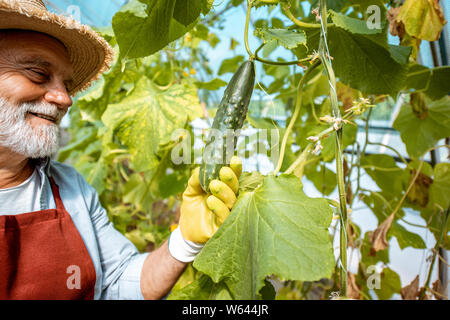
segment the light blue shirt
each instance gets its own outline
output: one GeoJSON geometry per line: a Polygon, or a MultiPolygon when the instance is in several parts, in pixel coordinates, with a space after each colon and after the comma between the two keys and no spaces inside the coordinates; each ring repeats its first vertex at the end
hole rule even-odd
{"type": "Polygon", "coordinates": [[[37,164],[37,171],[40,177],[40,210],[54,209],[54,201],[50,184],[49,177],[53,177],[59,188],[60,195],[64,205],[71,217],[83,240],[92,259],[95,268],[96,278],[94,299],[131,300],[143,299],[140,287],[140,278],[143,265],[148,253],[140,254],[135,246],[123,235],[115,229],[107,214],[106,210],[101,206],[97,193],[73,167],[51,160],[46,159],[37,164]]]}

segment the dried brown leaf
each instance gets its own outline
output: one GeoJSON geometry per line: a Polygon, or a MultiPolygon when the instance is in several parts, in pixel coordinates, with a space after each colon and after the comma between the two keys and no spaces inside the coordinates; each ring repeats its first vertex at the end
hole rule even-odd
{"type": "Polygon", "coordinates": [[[388,218],[379,225],[378,228],[369,234],[369,239],[372,245],[371,252],[374,253],[378,252],[378,251],[386,249],[388,247],[388,243],[386,239],[387,232],[388,232],[391,226],[394,217],[395,216],[391,214],[388,218]]]}
{"type": "Polygon", "coordinates": [[[403,300],[416,300],[419,294],[419,289],[418,291],[419,283],[419,275],[417,275],[415,279],[408,285],[401,289],[401,296],[403,300]]]}
{"type": "Polygon", "coordinates": [[[390,24],[389,28],[391,35],[395,36],[399,36],[400,40],[402,40],[405,34],[405,27],[403,23],[404,22],[398,21],[396,20],[398,14],[400,10],[400,7],[394,8],[394,7],[389,10],[387,14],[387,18],[390,24]]]}
{"type": "Polygon", "coordinates": [[[351,299],[355,299],[360,300],[362,296],[361,295],[361,290],[356,283],[356,279],[355,275],[349,272],[348,271],[347,282],[347,297],[351,299]]]}
{"type": "Polygon", "coordinates": [[[433,294],[436,299],[439,300],[443,298],[448,299],[443,293],[442,287],[442,283],[441,283],[440,279],[437,279],[432,285],[433,294]]]}

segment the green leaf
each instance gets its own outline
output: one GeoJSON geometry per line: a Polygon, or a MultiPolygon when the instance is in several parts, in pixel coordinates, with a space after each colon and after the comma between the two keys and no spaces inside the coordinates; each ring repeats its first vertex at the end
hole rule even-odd
{"type": "Polygon", "coordinates": [[[325,166],[321,165],[319,166],[314,164],[312,165],[307,165],[305,171],[306,178],[311,181],[312,181],[317,190],[323,194],[329,196],[335,189],[337,185],[336,174],[325,166]]]}
{"type": "Polygon", "coordinates": [[[433,207],[437,203],[441,208],[447,209],[450,205],[450,163],[437,163],[434,169],[434,178],[430,188],[430,202],[433,207]]]}
{"type": "Polygon", "coordinates": [[[400,293],[401,287],[401,281],[399,275],[395,272],[389,268],[384,268],[381,274],[380,289],[374,289],[375,292],[380,300],[387,300],[391,298],[395,293],[400,293]]]}
{"type": "Polygon", "coordinates": [[[113,29],[123,58],[135,58],[148,56],[162,49],[170,43],[183,35],[195,26],[198,20],[192,20],[192,11],[187,16],[177,12],[177,18],[183,21],[182,23],[173,18],[175,7],[177,1],[173,0],[130,0],[120,11],[116,13],[112,20],[113,29]],[[188,25],[182,24],[188,21],[193,21],[188,25]]]}
{"type": "Polygon", "coordinates": [[[196,21],[200,15],[200,13],[207,14],[211,8],[212,4],[213,4],[213,0],[198,0],[192,1],[180,0],[176,0],[175,8],[174,9],[173,18],[185,26],[187,26],[196,21]]]}
{"type": "Polygon", "coordinates": [[[152,200],[149,192],[148,183],[139,173],[134,173],[129,177],[128,181],[124,184],[122,196],[122,202],[132,204],[138,209],[144,211],[151,210],[152,200]]]}
{"type": "Polygon", "coordinates": [[[74,151],[79,150],[83,150],[90,144],[96,140],[97,136],[97,129],[94,127],[85,127],[80,129],[82,136],[77,137],[78,139],[62,148],[59,150],[58,159],[59,162],[64,162],[70,155],[74,151]]]}
{"type": "Polygon", "coordinates": [[[365,232],[364,239],[361,248],[361,260],[363,264],[367,267],[372,266],[370,265],[375,265],[379,262],[388,263],[389,261],[389,254],[388,249],[381,250],[376,252],[372,252],[371,249],[372,247],[368,236],[369,232],[365,232]]]}
{"type": "Polygon", "coordinates": [[[415,89],[421,91],[427,89],[428,87],[432,71],[428,67],[418,64],[412,64],[409,68],[407,76],[405,83],[405,88],[410,89],[415,89]]]}
{"type": "MultiPolygon", "coordinates": [[[[386,44],[387,37],[384,33],[376,34],[366,34],[354,33],[336,26],[330,26],[328,29],[328,46],[330,54],[333,58],[332,64],[337,77],[340,81],[354,89],[359,90],[367,94],[390,94],[394,96],[403,86],[408,69],[406,64],[399,63],[399,61],[407,61],[411,50],[410,49],[399,49],[386,44]]],[[[319,39],[319,32],[313,31],[308,33],[308,48],[317,48],[319,39]]]]}
{"type": "Polygon", "coordinates": [[[222,87],[227,85],[227,82],[224,81],[218,78],[216,78],[208,82],[195,82],[195,84],[199,89],[203,89],[212,91],[217,90],[222,87]]]}
{"type": "Polygon", "coordinates": [[[450,77],[450,67],[448,66],[438,67],[430,69],[422,65],[414,64],[410,66],[406,80],[405,89],[414,89],[417,91],[423,91],[427,96],[433,100],[437,100],[442,98],[447,95],[450,91],[450,82],[446,80],[450,77]]]}
{"type": "Polygon", "coordinates": [[[231,297],[226,287],[223,283],[217,284],[214,283],[211,278],[206,275],[201,275],[199,279],[186,286],[181,289],[174,292],[169,295],[168,300],[211,300],[215,299],[220,300],[231,300],[231,297]]]}
{"type": "Polygon", "coordinates": [[[242,192],[231,213],[222,226],[208,242],[194,262],[194,267],[212,278],[214,282],[225,281],[234,299],[257,299],[259,291],[263,287],[266,276],[273,274],[284,279],[310,281],[318,280],[325,277],[330,277],[335,264],[330,238],[327,229],[331,222],[332,212],[326,200],[309,198],[303,193],[301,182],[294,175],[283,175],[279,177],[269,176],[265,178],[263,184],[252,192],[242,192]]]}
{"type": "Polygon", "coordinates": [[[446,97],[440,100],[432,102],[428,105],[428,111],[425,119],[421,119],[416,116],[409,104],[403,105],[396,119],[393,124],[393,127],[400,132],[402,141],[405,143],[408,154],[412,157],[419,157],[422,155],[429,149],[436,145],[439,140],[444,138],[450,136],[450,97],[446,97]]]}
{"type": "Polygon", "coordinates": [[[336,26],[346,30],[352,33],[363,34],[377,34],[382,32],[384,25],[379,29],[369,29],[367,25],[367,21],[362,20],[349,17],[346,15],[336,12],[332,10],[328,10],[330,11],[333,22],[336,26]]]}
{"type": "Polygon", "coordinates": [[[240,55],[237,55],[232,58],[223,60],[218,72],[218,76],[229,72],[234,73],[236,72],[239,67],[239,66],[244,60],[244,56],[240,55]]]}
{"type": "MultiPolygon", "coordinates": [[[[335,133],[329,135],[329,136],[322,140],[323,149],[321,155],[326,163],[327,162],[332,161],[335,157],[335,133]]],[[[343,147],[344,149],[355,142],[358,128],[353,125],[346,125],[343,130],[343,147]]],[[[316,129],[313,134],[308,134],[308,136],[314,135],[327,128],[323,126],[319,126],[315,125],[316,129]]]]}
{"type": "Polygon", "coordinates": [[[137,83],[135,89],[124,99],[119,103],[109,105],[102,118],[106,126],[113,131],[123,144],[129,148],[134,168],[138,171],[153,170],[158,164],[157,152],[159,145],[170,143],[172,132],[185,126],[188,120],[192,120],[202,115],[202,109],[199,103],[197,93],[195,88],[185,83],[175,84],[165,91],[156,88],[148,78],[142,77],[137,83]]]}
{"type": "Polygon", "coordinates": [[[395,202],[391,200],[386,199],[386,195],[380,192],[371,192],[369,197],[366,194],[363,198],[363,202],[368,206],[377,218],[379,224],[385,220],[392,213],[395,202]]]}
{"type": "Polygon", "coordinates": [[[240,192],[245,191],[243,192],[247,191],[251,192],[253,191],[263,183],[264,177],[261,173],[260,173],[256,171],[250,173],[246,172],[243,172],[239,180],[239,188],[240,192]]]}
{"type": "Polygon", "coordinates": [[[429,83],[428,88],[424,93],[433,100],[437,100],[449,94],[450,92],[450,81],[447,80],[450,79],[450,66],[444,66],[442,67],[438,67],[431,69],[431,74],[429,83]]]}
{"type": "Polygon", "coordinates": [[[450,230],[450,219],[447,220],[447,224],[448,225],[444,226],[445,216],[446,213],[444,208],[438,207],[439,206],[430,205],[430,206],[420,211],[420,215],[427,223],[428,228],[431,230],[437,242],[440,237],[441,229],[445,227],[443,236],[442,247],[446,249],[446,250],[450,250],[450,239],[449,235],[448,230],[450,230]]]}
{"type": "Polygon", "coordinates": [[[370,155],[362,157],[361,162],[361,166],[364,167],[365,172],[371,177],[384,193],[389,194],[391,199],[401,195],[405,183],[407,178],[404,171],[396,165],[396,160],[391,156],[380,154],[370,155]],[[382,168],[379,170],[376,168],[382,168]],[[388,169],[385,171],[382,169],[388,169]]]}
{"type": "Polygon", "coordinates": [[[397,222],[395,220],[392,224],[390,229],[388,233],[388,240],[392,235],[396,238],[399,245],[402,250],[407,247],[410,247],[418,249],[425,249],[426,245],[422,238],[418,235],[409,231],[397,222]]]}
{"type": "Polygon", "coordinates": [[[161,179],[159,183],[160,189],[160,196],[164,198],[168,198],[170,196],[180,194],[184,191],[188,181],[189,177],[185,175],[181,175],[178,173],[171,173],[173,174],[164,175],[161,179]]]}
{"type": "Polygon", "coordinates": [[[268,43],[275,40],[278,44],[288,49],[293,49],[301,45],[306,45],[306,34],[302,31],[296,32],[298,31],[284,29],[268,28],[257,28],[254,33],[256,37],[258,37],[262,39],[264,43],[268,43]]]}

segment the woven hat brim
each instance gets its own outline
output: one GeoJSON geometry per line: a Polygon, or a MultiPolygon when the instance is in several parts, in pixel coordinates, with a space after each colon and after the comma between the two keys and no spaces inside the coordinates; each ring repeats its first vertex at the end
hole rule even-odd
{"type": "Polygon", "coordinates": [[[36,31],[52,36],[62,42],[66,48],[73,67],[73,81],[69,88],[69,94],[74,95],[90,86],[92,82],[98,78],[100,74],[108,70],[113,59],[114,54],[112,49],[104,39],[88,26],[81,24],[75,20],[67,17],[58,15],[42,10],[35,8],[27,9],[26,11],[21,8],[12,6],[11,4],[0,1],[0,29],[16,29],[36,31]]]}

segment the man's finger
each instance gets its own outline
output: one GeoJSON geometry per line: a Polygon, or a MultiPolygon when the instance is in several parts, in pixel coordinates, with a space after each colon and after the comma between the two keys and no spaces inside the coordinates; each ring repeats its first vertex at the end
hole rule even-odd
{"type": "Polygon", "coordinates": [[[230,160],[230,167],[234,172],[237,178],[238,179],[239,179],[242,172],[242,161],[239,157],[235,156],[233,156],[230,160]]]}
{"type": "Polygon", "coordinates": [[[221,181],[227,184],[232,190],[235,194],[237,194],[239,189],[239,184],[238,179],[236,175],[233,170],[229,167],[222,167],[219,173],[219,177],[221,181]]]}
{"type": "Polygon", "coordinates": [[[211,195],[207,198],[206,203],[209,209],[213,212],[216,217],[218,224],[221,225],[229,215],[230,211],[224,203],[218,198],[213,195],[211,195]]]}
{"type": "Polygon", "coordinates": [[[218,198],[230,209],[233,207],[236,201],[236,196],[232,189],[226,184],[219,180],[215,179],[210,182],[210,183],[209,187],[212,194],[218,198]]]}

